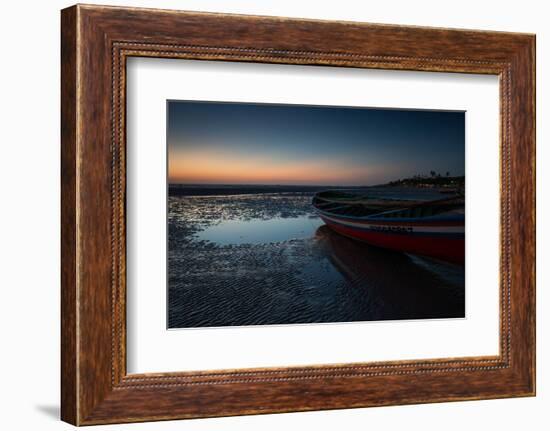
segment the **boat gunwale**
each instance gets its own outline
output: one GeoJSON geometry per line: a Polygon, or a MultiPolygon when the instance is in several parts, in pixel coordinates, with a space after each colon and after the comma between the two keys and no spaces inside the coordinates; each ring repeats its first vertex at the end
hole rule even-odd
{"type": "MultiPolygon", "coordinates": [[[[455,222],[463,225],[465,221],[465,214],[455,215],[435,215],[423,217],[386,217],[384,215],[403,211],[409,208],[411,208],[443,203],[463,198],[462,196],[457,196],[447,197],[440,199],[424,201],[418,203],[418,201],[412,201],[410,207],[400,208],[395,208],[378,212],[368,215],[358,216],[338,214],[320,209],[315,203],[315,199],[322,200],[326,202],[330,202],[327,198],[320,196],[324,193],[333,192],[333,190],[325,190],[314,195],[312,205],[317,213],[332,217],[353,220],[375,222],[386,224],[406,223],[423,224],[430,224],[430,222],[455,222]]],[[[358,205],[352,202],[340,202],[344,205],[358,205]]],[[[395,201],[399,201],[397,198],[395,201]]]]}
{"type": "MultiPolygon", "coordinates": [[[[395,236],[424,237],[428,237],[434,239],[434,240],[442,238],[457,240],[464,240],[465,236],[465,232],[461,231],[451,232],[433,232],[411,231],[398,231],[400,230],[382,231],[366,227],[350,226],[341,221],[329,220],[324,220],[329,227],[336,225],[342,226],[355,231],[367,232],[395,236]]],[[[345,235],[351,238],[368,243],[369,241],[350,235],[345,235]]],[[[443,226],[446,227],[458,227],[456,226],[443,226]]]]}
{"type": "Polygon", "coordinates": [[[455,222],[459,224],[464,224],[465,218],[464,216],[447,216],[443,217],[439,216],[419,217],[412,218],[408,217],[394,217],[390,218],[384,217],[379,217],[379,214],[364,216],[350,216],[335,214],[321,210],[314,206],[315,211],[328,217],[362,221],[376,222],[383,224],[413,223],[418,224],[431,224],[431,222],[455,222]]]}

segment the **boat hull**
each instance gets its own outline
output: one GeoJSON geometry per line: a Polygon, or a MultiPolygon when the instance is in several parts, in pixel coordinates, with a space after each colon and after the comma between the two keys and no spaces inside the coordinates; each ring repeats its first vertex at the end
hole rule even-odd
{"type": "Polygon", "coordinates": [[[336,217],[319,211],[319,215],[328,226],[338,233],[354,239],[362,241],[371,245],[388,249],[431,257],[464,266],[465,254],[464,226],[463,221],[441,220],[430,222],[409,221],[357,220],[336,217]]]}

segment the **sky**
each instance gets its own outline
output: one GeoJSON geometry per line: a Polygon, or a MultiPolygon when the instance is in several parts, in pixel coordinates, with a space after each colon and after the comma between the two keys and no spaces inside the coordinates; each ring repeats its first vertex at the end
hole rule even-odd
{"type": "Polygon", "coordinates": [[[465,113],[460,112],[312,106],[184,101],[168,101],[167,137],[168,149],[168,178],[170,183],[197,184],[240,184],[368,186],[435,171],[444,175],[465,175],[465,113]]]}

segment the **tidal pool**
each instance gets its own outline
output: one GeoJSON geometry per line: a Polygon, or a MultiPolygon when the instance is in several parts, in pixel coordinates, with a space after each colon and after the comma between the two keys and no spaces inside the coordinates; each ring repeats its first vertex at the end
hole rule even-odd
{"type": "Polygon", "coordinates": [[[322,220],[316,216],[304,216],[285,218],[280,217],[268,219],[228,220],[210,226],[196,234],[197,239],[208,241],[221,245],[227,245],[275,243],[295,239],[299,239],[312,237],[319,226],[323,225],[322,220]]]}

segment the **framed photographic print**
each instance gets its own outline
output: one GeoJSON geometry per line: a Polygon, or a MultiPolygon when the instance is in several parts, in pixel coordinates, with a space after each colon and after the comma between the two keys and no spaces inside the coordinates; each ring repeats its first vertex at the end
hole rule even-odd
{"type": "Polygon", "coordinates": [[[464,274],[464,153],[464,112],[206,102],[170,100],[167,107],[168,161],[168,328],[215,327],[465,317],[464,274]],[[439,165],[439,171],[430,170],[430,165],[439,165]],[[420,256],[435,258],[419,262],[420,256]],[[403,156],[415,148],[405,160],[403,156]]]}
{"type": "Polygon", "coordinates": [[[81,425],[527,396],[535,395],[535,96],[534,35],[81,5],[62,10],[62,420],[81,425]]]}

